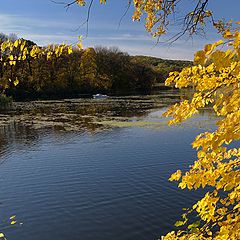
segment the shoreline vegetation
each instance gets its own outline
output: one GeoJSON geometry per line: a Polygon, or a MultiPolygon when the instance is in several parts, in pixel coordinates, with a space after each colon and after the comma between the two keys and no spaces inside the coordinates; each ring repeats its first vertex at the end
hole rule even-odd
{"type": "Polygon", "coordinates": [[[97,99],[99,100],[85,98],[54,100],[43,100],[23,102],[13,102],[11,108],[7,109],[0,114],[0,125],[3,127],[9,127],[11,124],[24,126],[33,129],[51,128],[53,129],[65,131],[81,131],[84,129],[95,132],[98,130],[103,130],[110,127],[117,126],[121,127],[128,126],[137,126],[156,125],[157,123],[142,121],[138,122],[132,121],[135,117],[144,118],[149,113],[168,106],[179,101],[181,95],[179,91],[173,90],[166,91],[163,91],[160,95],[156,95],[113,97],[106,99],[97,99]]]}
{"type": "MultiPolygon", "coordinates": [[[[0,62],[0,78],[2,83],[11,82],[6,89],[0,89],[2,97],[0,103],[5,107],[5,103],[10,96],[14,101],[47,100],[70,98],[77,98],[92,95],[98,93],[115,96],[139,94],[148,94],[155,90],[159,90],[166,89],[164,83],[169,73],[173,71],[180,71],[185,67],[193,65],[191,61],[175,60],[165,60],[160,58],[145,56],[131,56],[115,47],[100,47],[81,49],[72,47],[71,54],[64,52],[59,56],[49,58],[43,55],[37,58],[26,57],[24,61],[18,61],[13,65],[4,64],[4,60],[0,62]]],[[[0,43],[7,40],[13,42],[18,38],[15,36],[10,37],[2,33],[0,36],[0,43]]],[[[26,41],[27,52],[37,45],[33,41],[21,39],[26,41]]],[[[37,46],[43,50],[46,47],[37,46]]],[[[16,56],[20,54],[14,53],[16,56]]]]}

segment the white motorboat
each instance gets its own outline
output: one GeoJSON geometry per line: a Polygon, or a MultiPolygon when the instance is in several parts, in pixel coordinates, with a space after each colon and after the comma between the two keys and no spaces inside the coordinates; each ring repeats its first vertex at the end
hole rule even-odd
{"type": "Polygon", "coordinates": [[[106,95],[100,94],[96,94],[92,96],[94,97],[92,98],[97,99],[105,99],[109,97],[106,95]]]}

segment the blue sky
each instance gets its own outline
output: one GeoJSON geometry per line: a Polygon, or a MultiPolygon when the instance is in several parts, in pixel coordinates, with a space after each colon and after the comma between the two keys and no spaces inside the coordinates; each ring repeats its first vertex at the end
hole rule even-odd
{"type": "MultiPolygon", "coordinates": [[[[108,5],[101,5],[95,0],[95,4],[91,11],[88,36],[83,42],[84,47],[93,46],[117,46],[122,50],[134,55],[147,55],[171,59],[193,59],[193,55],[195,51],[202,48],[206,43],[214,41],[219,38],[216,32],[210,28],[206,28],[206,36],[202,37],[198,36],[193,39],[182,38],[170,46],[166,44],[159,44],[155,47],[155,40],[146,33],[142,22],[132,22],[131,18],[132,10],[131,8],[119,27],[119,22],[127,4],[128,0],[108,0],[108,5]]],[[[66,11],[63,5],[54,4],[51,0],[0,0],[0,32],[7,33],[15,33],[20,37],[32,40],[40,45],[46,45],[52,43],[76,43],[78,35],[85,35],[86,31],[86,27],[79,28],[86,18],[87,7],[81,8],[77,6],[73,6],[66,11]]],[[[240,20],[240,0],[210,0],[210,7],[215,13],[216,18],[220,18],[240,20]]],[[[169,35],[163,37],[162,41],[166,40],[169,36],[178,30],[176,27],[169,29],[169,35]]],[[[185,6],[187,9],[194,0],[184,0],[185,6]]],[[[58,0],[61,1],[69,1],[67,0],[58,0]]]]}

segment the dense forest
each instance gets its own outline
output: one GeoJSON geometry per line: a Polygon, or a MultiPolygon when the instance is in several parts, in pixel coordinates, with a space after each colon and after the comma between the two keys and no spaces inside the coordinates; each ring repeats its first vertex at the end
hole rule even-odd
{"type": "MultiPolygon", "coordinates": [[[[165,60],[158,58],[143,56],[131,56],[115,47],[108,48],[99,46],[99,47],[83,49],[77,48],[73,48],[71,54],[63,52],[60,57],[53,57],[49,58],[43,55],[37,58],[26,57],[25,61],[20,61],[13,65],[4,65],[4,61],[0,61],[0,76],[2,84],[10,80],[12,81],[4,92],[8,96],[10,96],[17,100],[24,100],[46,98],[54,98],[77,97],[89,94],[99,93],[114,94],[149,93],[156,84],[164,82],[169,72],[181,69],[192,64],[190,61],[169,60],[165,60]],[[13,84],[12,79],[17,79],[17,84],[13,84]]],[[[16,41],[17,37],[13,34],[9,36],[0,33],[0,43],[7,40],[12,41],[16,41]]],[[[36,44],[28,39],[26,42],[29,53],[36,44]]]]}

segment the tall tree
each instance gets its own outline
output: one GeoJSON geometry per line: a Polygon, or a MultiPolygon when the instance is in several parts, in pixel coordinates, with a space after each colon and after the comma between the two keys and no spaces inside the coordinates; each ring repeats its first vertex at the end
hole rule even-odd
{"type": "Polygon", "coordinates": [[[92,48],[87,48],[83,53],[81,58],[80,69],[81,78],[83,79],[83,84],[84,88],[91,88],[96,86],[97,65],[96,62],[96,53],[94,49],[92,48]]]}

